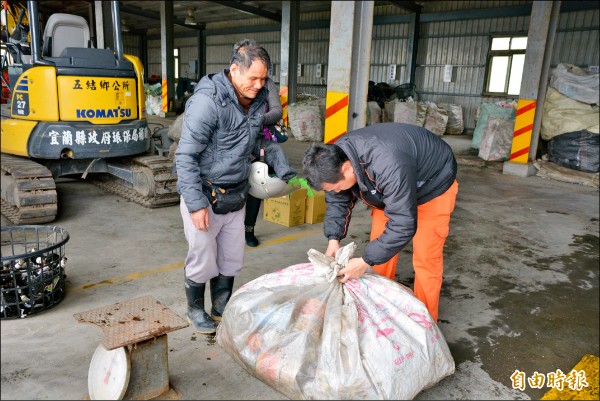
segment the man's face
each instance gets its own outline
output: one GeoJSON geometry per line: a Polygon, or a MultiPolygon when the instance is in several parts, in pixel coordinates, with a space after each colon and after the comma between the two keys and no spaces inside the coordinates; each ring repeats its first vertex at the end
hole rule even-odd
{"type": "Polygon", "coordinates": [[[322,183],[322,189],[326,191],[340,192],[341,191],[347,190],[356,185],[357,181],[351,162],[347,161],[342,164],[341,170],[343,177],[341,180],[335,183],[322,183]]]}
{"type": "Polygon", "coordinates": [[[235,64],[231,64],[230,69],[232,82],[239,94],[244,97],[253,100],[265,84],[265,81],[268,76],[268,70],[265,64],[260,60],[255,60],[247,70],[243,71],[235,64]]]}

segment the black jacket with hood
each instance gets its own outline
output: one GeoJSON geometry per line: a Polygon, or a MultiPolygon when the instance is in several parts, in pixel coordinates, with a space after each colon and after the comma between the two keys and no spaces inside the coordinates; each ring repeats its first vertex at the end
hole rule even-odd
{"type": "Polygon", "coordinates": [[[324,224],[324,233],[327,238],[340,240],[346,237],[351,218],[352,210],[357,199],[363,200],[367,205],[384,210],[385,215],[390,219],[383,234],[365,247],[363,260],[370,265],[385,263],[400,251],[413,237],[417,228],[417,206],[427,202],[444,193],[454,182],[457,172],[457,165],[452,149],[447,143],[425,128],[403,123],[381,123],[353,131],[343,136],[335,142],[347,155],[356,175],[357,184],[348,190],[339,192],[326,192],[327,209],[324,224]]]}

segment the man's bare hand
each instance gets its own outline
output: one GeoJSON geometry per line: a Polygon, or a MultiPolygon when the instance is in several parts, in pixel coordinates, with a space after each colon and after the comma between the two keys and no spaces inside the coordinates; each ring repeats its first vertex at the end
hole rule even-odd
{"type": "Polygon", "coordinates": [[[204,208],[191,213],[191,218],[194,225],[197,229],[203,231],[208,232],[209,226],[209,216],[208,209],[204,208]]]}
{"type": "Polygon", "coordinates": [[[338,240],[329,240],[327,249],[325,253],[326,256],[335,257],[335,253],[340,249],[340,241],[338,240]]]}
{"type": "Polygon", "coordinates": [[[370,266],[361,258],[351,258],[345,268],[339,270],[338,275],[338,279],[340,283],[345,283],[351,279],[357,279],[363,276],[366,271],[370,266]]]}

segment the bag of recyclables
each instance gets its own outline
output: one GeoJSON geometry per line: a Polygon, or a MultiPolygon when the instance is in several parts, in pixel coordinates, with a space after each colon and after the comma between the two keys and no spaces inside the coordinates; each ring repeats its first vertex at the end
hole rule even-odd
{"type": "Polygon", "coordinates": [[[217,343],[252,375],[292,399],[412,399],[421,391],[454,373],[455,364],[442,333],[432,320],[424,304],[416,298],[410,289],[370,270],[360,279],[341,284],[337,279],[338,271],[348,262],[356,247],[353,242],[338,250],[335,260],[313,249],[308,251],[309,263],[297,264],[262,276],[238,288],[228,303],[217,331],[217,343]]]}

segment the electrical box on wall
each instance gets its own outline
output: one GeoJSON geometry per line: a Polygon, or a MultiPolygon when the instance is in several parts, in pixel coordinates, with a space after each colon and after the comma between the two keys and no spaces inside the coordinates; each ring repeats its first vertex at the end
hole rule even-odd
{"type": "Polygon", "coordinates": [[[322,76],[322,64],[316,64],[316,70],[315,75],[317,78],[321,78],[322,76]]]}
{"type": "Polygon", "coordinates": [[[394,64],[390,64],[389,67],[388,71],[389,73],[388,75],[389,81],[393,81],[396,80],[396,67],[398,67],[394,64]]]}
{"type": "Polygon", "coordinates": [[[304,67],[303,65],[299,63],[297,66],[297,77],[302,77],[304,72],[304,67]]]}
{"type": "Polygon", "coordinates": [[[443,82],[447,83],[452,82],[453,66],[451,65],[445,65],[444,68],[443,78],[443,82]]]}

